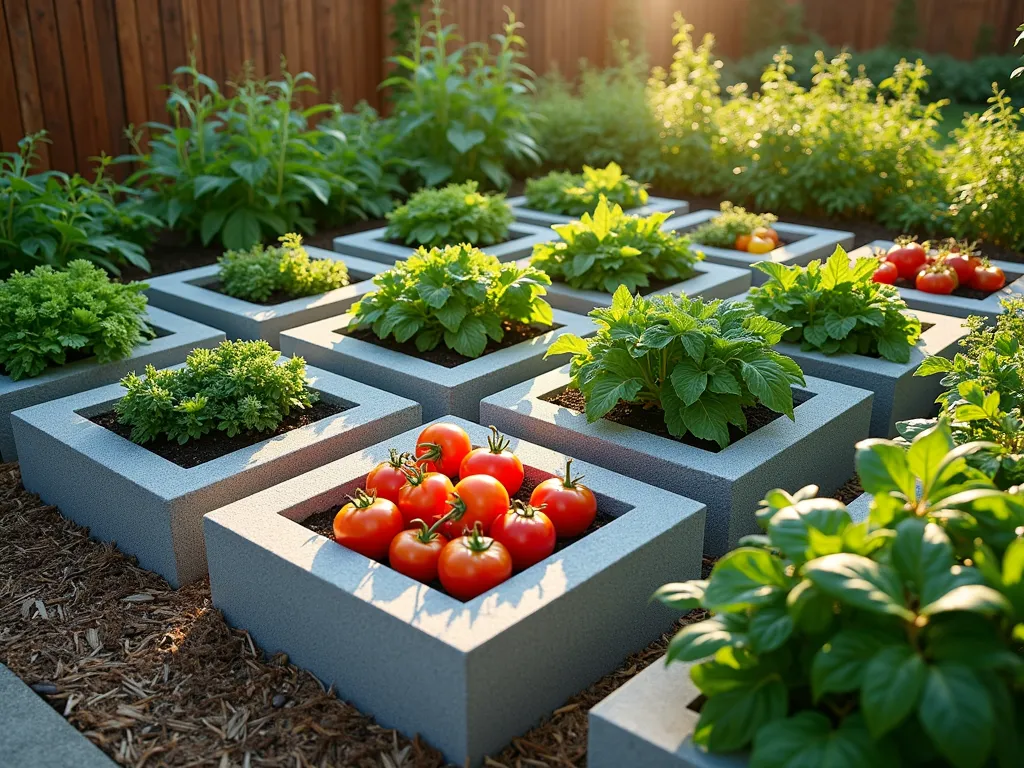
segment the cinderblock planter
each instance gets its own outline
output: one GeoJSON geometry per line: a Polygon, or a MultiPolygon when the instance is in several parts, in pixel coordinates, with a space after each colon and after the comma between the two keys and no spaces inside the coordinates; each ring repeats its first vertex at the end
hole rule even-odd
{"type": "Polygon", "coordinates": [[[863,493],[847,505],[848,512],[855,523],[859,523],[869,518],[870,511],[870,507],[873,497],[867,493],[863,493]]]}
{"type": "MultiPolygon", "coordinates": [[[[698,503],[588,464],[572,465],[598,497],[599,512],[614,519],[473,601],[461,602],[312,532],[299,522],[338,505],[364,481],[366,473],[394,447],[412,445],[419,430],[413,431],[327,465],[207,515],[205,523],[213,600],[231,624],[247,629],[267,652],[285,651],[293,663],[306,667],[350,702],[386,727],[422,735],[453,763],[479,765],[484,756],[498,749],[672,626],[675,613],[648,602],[651,592],[666,581],[699,577],[704,508],[698,503]]],[[[534,479],[563,472],[564,455],[514,438],[511,446],[534,479]]],[[[460,419],[445,417],[467,429],[475,444],[485,444],[488,430],[460,419]]]]}
{"type": "Polygon", "coordinates": [[[713,452],[603,419],[588,424],[585,414],[549,402],[543,398],[559,393],[570,384],[569,365],[484,399],[480,406],[481,422],[539,443],[702,502],[708,506],[705,546],[706,553],[717,556],[735,547],[742,536],[759,532],[754,515],[765,492],[778,487],[793,491],[810,484],[820,485],[822,495],[829,495],[853,475],[854,444],[869,435],[872,392],[807,376],[807,387],[794,387],[795,395],[806,399],[795,408],[795,423],[783,415],[717,452],[713,452]]]}
{"type": "Polygon", "coordinates": [[[312,364],[416,401],[422,405],[424,420],[432,420],[448,413],[475,421],[479,418],[479,403],[482,398],[559,366],[556,359],[543,360],[545,351],[564,332],[588,337],[596,329],[588,318],[555,309],[553,315],[556,328],[533,338],[452,367],[448,367],[343,334],[353,317],[351,313],[288,330],[281,334],[282,352],[289,356],[301,356],[312,364]]]}
{"type": "MultiPolygon", "coordinates": [[[[1024,297],[1024,264],[995,260],[990,262],[1004,271],[1006,279],[1004,288],[984,298],[966,296],[930,294],[913,288],[897,286],[901,296],[910,308],[920,310],[964,318],[974,315],[993,318],[1002,313],[1000,300],[1004,298],[1024,297]]],[[[893,245],[892,241],[876,240],[851,252],[850,256],[855,259],[874,256],[879,251],[885,252],[893,245]]]]}
{"type": "Polygon", "coordinates": [[[100,364],[93,358],[78,361],[50,370],[36,377],[14,381],[9,376],[0,376],[0,452],[4,461],[14,461],[18,459],[10,417],[11,412],[116,382],[132,371],[142,371],[148,363],[160,369],[182,362],[195,347],[213,348],[226,339],[222,331],[150,306],[145,319],[158,332],[158,337],[136,347],[130,356],[121,360],[100,364]]]}
{"type": "Polygon", "coordinates": [[[205,577],[207,566],[200,521],[205,513],[420,424],[420,408],[416,403],[309,366],[306,377],[323,400],[345,407],[341,412],[187,469],[91,421],[89,417],[109,412],[126,391],[117,383],[16,412],[12,417],[24,486],[50,504],[58,506],[64,516],[90,529],[93,538],[115,542],[122,551],[138,558],[140,565],[165,577],[174,587],[205,577]]]}
{"type": "Polygon", "coordinates": [[[387,265],[307,246],[310,257],[344,262],[349,269],[350,285],[321,294],[297,298],[273,305],[260,304],[230,296],[215,289],[219,282],[220,266],[212,265],[156,277],[147,281],[149,287],[146,294],[151,304],[225,331],[229,339],[264,340],[278,349],[280,331],[342,313],[365,294],[373,290],[372,277],[385,270],[387,265]]]}
{"type": "MultiPolygon", "coordinates": [[[[511,197],[507,200],[517,221],[544,227],[568,223],[579,217],[549,213],[528,207],[526,195],[511,197]]],[[[645,205],[626,210],[627,214],[645,217],[655,213],[665,212],[680,215],[688,213],[690,209],[689,203],[683,200],[653,196],[649,196],[648,201],[645,205]]]]}
{"type": "MultiPolygon", "coordinates": [[[[814,259],[825,259],[833,253],[838,244],[848,250],[853,246],[855,235],[850,232],[779,222],[771,225],[778,233],[784,244],[766,254],[753,254],[732,249],[720,248],[694,243],[694,247],[702,251],[709,262],[751,269],[753,264],[763,261],[772,261],[788,265],[804,266],[814,259]]],[[[687,215],[674,217],[665,222],[661,229],[685,234],[707,221],[718,217],[721,213],[711,210],[702,210],[687,215]]],[[[753,285],[759,285],[767,280],[767,276],[758,270],[752,270],[753,285]]]]}
{"type": "MultiPolygon", "coordinates": [[[[333,249],[340,253],[352,255],[391,266],[397,261],[406,259],[416,250],[416,246],[397,244],[386,239],[386,226],[376,229],[340,236],[334,239],[333,249]]],[[[503,262],[513,261],[531,254],[534,244],[547,241],[552,236],[549,229],[520,222],[515,222],[510,226],[508,240],[494,245],[479,246],[482,251],[497,258],[503,262]]]]}

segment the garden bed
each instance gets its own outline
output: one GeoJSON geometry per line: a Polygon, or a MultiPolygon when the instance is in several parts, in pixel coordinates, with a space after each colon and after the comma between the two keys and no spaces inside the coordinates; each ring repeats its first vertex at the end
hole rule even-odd
{"type": "MultiPolygon", "coordinates": [[[[507,201],[517,221],[542,227],[548,227],[567,223],[577,218],[572,216],[560,214],[554,214],[527,207],[525,194],[507,199],[507,201]]],[[[688,213],[690,209],[689,203],[684,200],[671,198],[650,196],[645,205],[626,210],[626,214],[644,217],[649,216],[654,213],[665,212],[681,215],[688,213]]]]}
{"type": "MultiPolygon", "coordinates": [[[[399,260],[406,259],[416,250],[416,246],[403,244],[388,240],[386,236],[387,227],[382,227],[334,238],[333,249],[337,252],[383,263],[389,266],[399,260]]],[[[496,257],[503,262],[513,261],[530,255],[535,244],[549,240],[551,236],[551,230],[519,222],[510,225],[508,238],[504,242],[492,245],[480,246],[480,250],[496,257]]]]}

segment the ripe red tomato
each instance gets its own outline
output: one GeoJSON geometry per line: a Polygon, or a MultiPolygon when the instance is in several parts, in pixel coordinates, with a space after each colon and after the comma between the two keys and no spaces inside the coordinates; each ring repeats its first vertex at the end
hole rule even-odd
{"type": "Polygon", "coordinates": [[[429,461],[433,463],[433,467],[426,467],[430,471],[438,471],[452,478],[458,476],[459,468],[463,459],[472,449],[470,437],[463,429],[455,424],[441,422],[429,425],[422,431],[417,440],[416,453],[417,463],[429,461]]]}
{"type": "Polygon", "coordinates": [[[571,474],[572,459],[567,459],[564,478],[549,478],[538,485],[531,494],[530,505],[541,509],[554,525],[559,539],[571,538],[582,534],[593,522],[597,513],[597,502],[592,490],[579,483],[583,476],[573,478],[571,474]]]}
{"type": "Polygon", "coordinates": [[[505,546],[492,538],[483,536],[478,524],[470,534],[452,540],[442,550],[438,563],[438,575],[445,590],[453,597],[466,601],[492,589],[508,579],[512,574],[513,568],[511,556],[505,546]]]}
{"type": "Polygon", "coordinates": [[[441,552],[448,543],[448,539],[436,531],[437,525],[428,528],[425,522],[420,521],[420,529],[409,529],[401,531],[392,539],[388,552],[389,564],[394,570],[423,583],[431,583],[438,578],[438,562],[441,552]]]}
{"type": "Polygon", "coordinates": [[[388,552],[389,545],[394,537],[401,532],[404,526],[404,521],[401,513],[395,504],[387,499],[377,498],[360,490],[336,515],[333,522],[334,540],[346,547],[375,560],[382,560],[388,552]]]}
{"type": "Polygon", "coordinates": [[[977,290],[991,293],[1002,289],[1005,285],[1006,281],[1004,272],[1000,268],[985,262],[978,266],[971,282],[971,287],[977,290]]]}
{"type": "Polygon", "coordinates": [[[777,248],[781,244],[779,236],[775,229],[768,227],[758,227],[753,231],[752,236],[771,240],[777,248]]]}
{"type": "Polygon", "coordinates": [[[752,235],[748,234],[737,235],[735,243],[735,249],[739,251],[747,251],[752,235]]]}
{"type": "Polygon", "coordinates": [[[922,244],[910,241],[899,241],[890,248],[886,255],[886,259],[896,265],[900,276],[905,279],[914,279],[919,268],[927,262],[927,251],[922,244]]]}
{"type": "Polygon", "coordinates": [[[366,480],[366,490],[375,493],[378,498],[384,498],[398,504],[400,488],[406,483],[407,479],[403,469],[411,464],[412,458],[410,454],[404,453],[400,454],[397,450],[391,448],[389,460],[380,463],[368,473],[366,480]]]}
{"type": "Polygon", "coordinates": [[[954,270],[957,276],[959,284],[964,285],[971,285],[976,271],[981,264],[981,260],[965,252],[951,252],[942,258],[942,263],[954,270]]]}
{"type": "Polygon", "coordinates": [[[947,295],[952,293],[958,286],[956,272],[951,268],[946,267],[940,264],[919,271],[914,284],[917,289],[927,293],[947,295]]]}
{"type": "Polygon", "coordinates": [[[460,466],[459,477],[464,479],[472,475],[482,474],[492,476],[500,481],[510,496],[518,492],[524,480],[524,470],[521,460],[508,449],[509,439],[501,435],[495,427],[491,426],[492,435],[488,437],[488,448],[475,448],[466,455],[460,466]]]}
{"type": "Polygon", "coordinates": [[[555,528],[549,517],[542,511],[519,501],[515,501],[512,508],[495,520],[491,527],[490,535],[505,546],[510,553],[515,571],[523,570],[543,560],[554,552],[557,537],[555,528]]]}
{"type": "Polygon", "coordinates": [[[445,514],[449,495],[453,492],[454,486],[446,475],[436,472],[424,472],[419,466],[407,469],[407,483],[400,489],[398,506],[407,526],[411,526],[416,519],[431,523],[445,514]]]}
{"type": "Polygon", "coordinates": [[[881,263],[872,276],[872,280],[877,283],[887,284],[891,285],[895,283],[899,276],[899,271],[895,264],[889,261],[885,261],[881,263]]]}
{"type": "Polygon", "coordinates": [[[746,250],[752,254],[763,254],[771,252],[775,247],[774,241],[766,237],[764,238],[756,236],[752,236],[746,250]]]}
{"type": "Polygon", "coordinates": [[[455,486],[447,502],[450,511],[444,529],[451,539],[465,530],[473,530],[478,523],[484,534],[488,533],[494,520],[508,510],[510,503],[508,492],[499,480],[489,475],[471,475],[461,479],[455,486]]]}

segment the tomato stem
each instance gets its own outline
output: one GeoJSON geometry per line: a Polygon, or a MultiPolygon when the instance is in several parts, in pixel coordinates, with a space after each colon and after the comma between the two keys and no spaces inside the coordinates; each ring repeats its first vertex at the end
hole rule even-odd
{"type": "Polygon", "coordinates": [[[395,469],[401,470],[405,466],[412,463],[413,456],[407,452],[400,452],[396,449],[391,447],[388,464],[395,469]]]}
{"type": "Polygon", "coordinates": [[[416,461],[432,461],[438,464],[442,459],[443,452],[441,445],[437,443],[426,442],[422,443],[418,443],[416,447],[416,461]],[[425,448],[425,451],[421,453],[420,450],[425,448]]]}
{"type": "Polygon", "coordinates": [[[376,499],[376,491],[372,490],[368,493],[362,489],[357,489],[355,496],[349,496],[347,497],[354,506],[359,509],[365,509],[372,505],[376,499]]]}
{"type": "Polygon", "coordinates": [[[476,521],[473,529],[469,534],[465,536],[465,544],[468,549],[473,552],[482,552],[486,551],[495,543],[493,538],[483,536],[481,522],[476,521]]]}
{"type": "Polygon", "coordinates": [[[520,516],[528,519],[532,519],[535,517],[536,513],[542,511],[546,506],[546,504],[542,504],[538,506],[533,506],[515,498],[512,502],[511,510],[520,516]]]}
{"type": "Polygon", "coordinates": [[[418,523],[420,527],[417,538],[422,544],[428,544],[438,537],[438,530],[451,518],[453,513],[449,512],[436,520],[432,525],[428,527],[425,521],[419,518],[412,520],[411,523],[418,523]]]}
{"type": "Polygon", "coordinates": [[[510,444],[510,440],[499,432],[495,426],[491,425],[489,428],[492,434],[488,438],[488,445],[490,453],[495,454],[500,454],[508,448],[510,444]]]}
{"type": "Polygon", "coordinates": [[[418,486],[425,480],[427,472],[426,474],[422,468],[415,464],[406,464],[401,467],[400,470],[405,476],[408,483],[413,486],[418,486]]]}
{"type": "Polygon", "coordinates": [[[566,468],[562,484],[565,489],[575,489],[578,483],[583,479],[584,475],[573,477],[571,473],[571,465],[574,459],[566,457],[566,468]]]}

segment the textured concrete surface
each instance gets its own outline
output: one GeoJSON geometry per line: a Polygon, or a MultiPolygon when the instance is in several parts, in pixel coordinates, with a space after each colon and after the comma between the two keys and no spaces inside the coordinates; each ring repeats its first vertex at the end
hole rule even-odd
{"type": "Polygon", "coordinates": [[[351,281],[349,285],[321,294],[293,299],[276,305],[266,305],[250,302],[213,290],[209,287],[219,281],[220,266],[212,265],[170,274],[148,280],[149,288],[146,293],[151,304],[222,330],[229,339],[264,340],[279,349],[279,334],[283,330],[342,313],[365,294],[375,289],[370,279],[388,268],[384,264],[313,247],[306,247],[311,257],[344,262],[348,268],[351,281]]]}
{"type": "MultiPolygon", "coordinates": [[[[334,242],[334,250],[340,253],[352,255],[391,266],[397,261],[406,259],[417,249],[412,246],[398,245],[384,239],[386,228],[381,228],[335,237],[334,242]]],[[[513,261],[529,255],[536,243],[547,241],[551,236],[550,230],[525,223],[514,222],[509,229],[509,240],[494,245],[480,246],[481,251],[496,257],[503,262],[513,261]]]]}
{"type": "MultiPolygon", "coordinates": [[[[494,752],[672,626],[676,613],[647,601],[652,591],[665,582],[698,577],[705,508],[698,503],[580,461],[572,465],[597,495],[599,508],[616,519],[487,593],[464,603],[311,532],[295,522],[335,505],[364,482],[367,471],[388,456],[388,447],[409,448],[419,433],[417,429],[297,477],[205,516],[213,601],[231,624],[248,629],[267,652],[283,651],[384,726],[420,734],[455,763],[479,765],[484,755],[494,752]]],[[[564,470],[564,455],[514,438],[511,446],[531,473],[555,475],[564,470]]],[[[466,428],[476,445],[486,444],[487,429],[460,419],[445,417],[466,428]]]]}
{"type": "MultiPolygon", "coordinates": [[[[951,316],[965,318],[973,315],[993,318],[1003,312],[999,301],[1004,298],[1024,297],[1024,264],[996,260],[992,260],[991,264],[1003,270],[1006,277],[1006,285],[1000,290],[983,299],[970,298],[950,295],[931,294],[912,288],[899,287],[900,295],[910,308],[951,316]]],[[[893,241],[876,240],[849,253],[852,258],[861,258],[873,256],[878,250],[887,251],[893,245],[893,241]]]]}
{"type": "MultiPolygon", "coordinates": [[[[768,260],[789,265],[805,265],[815,259],[826,259],[834,252],[836,245],[842,245],[847,251],[854,245],[854,233],[780,222],[772,225],[784,240],[793,240],[767,254],[752,254],[745,252],[696,244],[705,254],[706,261],[751,269],[753,284],[760,286],[768,277],[758,270],[752,270],[752,264],[768,260]]],[[[690,214],[669,219],[662,228],[666,230],[684,233],[719,215],[718,211],[702,210],[690,214]]]]}
{"type": "Polygon", "coordinates": [[[847,505],[847,509],[854,522],[858,523],[868,519],[870,512],[870,506],[873,497],[869,494],[863,493],[847,505]]]}
{"type": "Polygon", "coordinates": [[[350,324],[353,315],[347,314],[288,330],[281,334],[282,353],[304,357],[309,363],[416,401],[422,405],[424,419],[428,421],[449,413],[475,421],[479,418],[479,403],[482,398],[558,366],[558,359],[543,360],[544,352],[557,337],[566,332],[588,337],[595,332],[595,327],[589,318],[555,309],[554,322],[561,327],[534,338],[450,368],[338,333],[350,324]]]}
{"type": "Polygon", "coordinates": [[[5,666],[0,663],[0,766],[7,768],[115,768],[115,763],[5,666]]]}
{"type": "Polygon", "coordinates": [[[481,422],[558,450],[569,451],[582,459],[700,501],[709,507],[704,552],[717,556],[735,547],[742,536],[759,532],[754,512],[767,491],[779,487],[792,492],[812,483],[819,486],[823,495],[829,495],[853,476],[854,445],[869,435],[872,392],[807,376],[807,386],[793,389],[815,395],[795,408],[795,422],[783,416],[715,453],[603,419],[589,424],[585,415],[543,400],[543,396],[559,392],[569,384],[569,365],[488,397],[481,402],[481,422]]]}
{"type": "Polygon", "coordinates": [[[88,416],[108,412],[125,391],[118,383],[16,412],[12,417],[24,486],[50,504],[57,505],[64,516],[89,528],[93,538],[115,542],[123,552],[137,557],[141,565],[162,575],[175,587],[206,576],[207,568],[201,521],[205,513],[420,424],[420,408],[416,403],[309,366],[306,377],[323,398],[355,406],[340,413],[188,469],[183,468],[89,420],[88,416]]]}
{"type": "Polygon", "coordinates": [[[4,461],[14,461],[18,458],[10,418],[12,412],[48,401],[116,382],[132,371],[141,373],[147,364],[162,368],[182,362],[193,349],[201,347],[214,348],[226,338],[223,332],[151,306],[147,312],[147,321],[163,335],[136,347],[128,358],[100,365],[94,358],[78,361],[50,370],[37,377],[15,381],[6,376],[0,376],[0,452],[4,461]]]}
{"type": "MultiPolygon", "coordinates": [[[[549,213],[527,207],[525,195],[509,198],[507,201],[512,208],[513,213],[518,221],[543,227],[568,223],[578,217],[549,213]]],[[[678,215],[682,215],[688,213],[690,209],[689,203],[683,200],[661,197],[649,196],[647,204],[626,210],[627,214],[645,217],[657,212],[666,212],[678,215]]]]}

